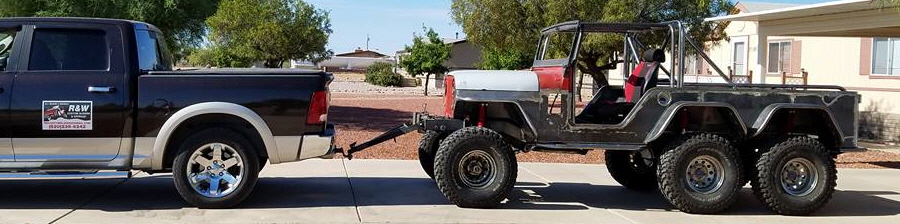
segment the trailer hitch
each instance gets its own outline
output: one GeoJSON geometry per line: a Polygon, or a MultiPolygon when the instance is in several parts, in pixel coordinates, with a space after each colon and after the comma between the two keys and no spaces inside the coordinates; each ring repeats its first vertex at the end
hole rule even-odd
{"type": "Polygon", "coordinates": [[[406,134],[414,131],[418,130],[420,126],[416,124],[406,123],[391,129],[368,141],[358,144],[354,142],[349,145],[349,149],[343,152],[343,156],[347,158],[348,160],[352,160],[354,153],[358,152],[370,147],[406,134]]]}

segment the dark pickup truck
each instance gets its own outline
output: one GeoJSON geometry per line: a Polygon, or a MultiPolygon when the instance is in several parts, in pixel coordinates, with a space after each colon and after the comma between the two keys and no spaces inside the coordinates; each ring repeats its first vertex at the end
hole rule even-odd
{"type": "Polygon", "coordinates": [[[177,190],[186,201],[202,208],[232,207],[247,197],[257,182],[258,174],[266,162],[275,164],[333,155],[334,128],[327,120],[331,74],[318,71],[278,69],[227,69],[172,71],[172,60],[159,30],[150,24],[121,20],[81,18],[1,18],[0,23],[0,111],[4,122],[0,122],[0,179],[70,178],[79,179],[114,177],[130,177],[132,170],[154,173],[172,172],[177,190]]]}

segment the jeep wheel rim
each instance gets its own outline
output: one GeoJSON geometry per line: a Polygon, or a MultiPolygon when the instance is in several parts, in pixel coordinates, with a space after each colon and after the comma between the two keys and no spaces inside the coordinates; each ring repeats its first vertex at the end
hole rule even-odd
{"type": "Polygon", "coordinates": [[[226,196],[235,191],[237,187],[242,181],[245,171],[243,164],[243,159],[237,151],[229,145],[221,143],[210,143],[197,148],[190,157],[188,167],[186,171],[188,180],[194,191],[206,197],[217,198],[226,196]]]}
{"type": "Polygon", "coordinates": [[[496,175],[496,168],[497,166],[495,161],[486,151],[480,150],[472,150],[463,155],[459,163],[458,170],[458,174],[463,183],[464,184],[469,187],[476,188],[483,188],[489,185],[493,182],[496,175]]]}
{"type": "Polygon", "coordinates": [[[810,194],[815,188],[817,184],[818,168],[809,160],[805,158],[793,158],[784,165],[781,170],[781,185],[783,190],[788,194],[794,196],[804,196],[810,194]]]}
{"type": "Polygon", "coordinates": [[[708,155],[701,155],[691,160],[687,167],[685,179],[689,188],[696,192],[705,194],[712,193],[719,189],[722,185],[724,181],[724,167],[718,159],[708,155]]]}

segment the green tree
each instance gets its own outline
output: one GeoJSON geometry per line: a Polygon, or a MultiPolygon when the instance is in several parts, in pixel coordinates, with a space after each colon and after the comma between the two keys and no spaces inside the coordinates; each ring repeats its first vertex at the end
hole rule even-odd
{"type": "Polygon", "coordinates": [[[252,65],[253,61],[254,60],[234,54],[226,49],[221,47],[215,47],[209,46],[204,48],[193,49],[190,53],[187,58],[188,63],[195,66],[207,67],[211,66],[218,67],[248,67],[252,65]]]}
{"type": "Polygon", "coordinates": [[[900,0],[871,0],[872,3],[875,4],[879,5],[881,7],[893,7],[898,10],[900,10],[900,0]]]}
{"type": "MultiPolygon", "coordinates": [[[[462,26],[469,40],[483,47],[485,58],[481,65],[502,65],[498,68],[519,69],[530,66],[535,50],[537,40],[542,28],[561,22],[572,20],[579,20],[587,22],[658,22],[676,20],[681,20],[698,42],[717,41],[725,38],[724,31],[725,26],[710,22],[703,22],[704,18],[726,14],[734,8],[733,4],[725,0],[554,0],[452,0],[452,14],[455,22],[462,26]]],[[[582,73],[591,75],[600,86],[608,83],[605,70],[601,69],[602,65],[614,58],[613,52],[620,50],[622,44],[621,39],[610,35],[589,35],[584,38],[579,55],[578,68],[582,73]]]]}
{"type": "Polygon", "coordinates": [[[435,74],[441,74],[447,72],[449,69],[442,64],[450,58],[450,45],[446,44],[439,38],[437,33],[432,28],[422,28],[425,32],[425,36],[414,35],[412,46],[406,46],[404,50],[410,54],[403,57],[399,65],[412,75],[420,75],[424,74],[426,78],[424,94],[428,96],[428,88],[430,75],[435,74]]]}
{"type": "Polygon", "coordinates": [[[490,70],[511,70],[525,68],[529,67],[532,63],[534,57],[533,52],[521,51],[516,49],[504,50],[493,48],[482,50],[482,61],[478,63],[478,68],[490,70]]]}
{"type": "Polygon", "coordinates": [[[223,0],[217,12],[206,21],[209,28],[209,39],[214,47],[221,47],[235,55],[240,55],[258,61],[263,61],[266,67],[279,67],[286,61],[291,59],[300,60],[305,60],[318,63],[332,56],[333,52],[325,48],[329,36],[332,32],[328,12],[318,9],[300,0],[223,0]]]}
{"type": "Polygon", "coordinates": [[[220,0],[0,0],[0,17],[21,16],[83,17],[93,17],[126,19],[146,22],[155,25],[163,32],[176,59],[181,59],[186,55],[185,50],[198,46],[202,42],[202,38],[205,33],[204,21],[216,11],[220,0]]]}

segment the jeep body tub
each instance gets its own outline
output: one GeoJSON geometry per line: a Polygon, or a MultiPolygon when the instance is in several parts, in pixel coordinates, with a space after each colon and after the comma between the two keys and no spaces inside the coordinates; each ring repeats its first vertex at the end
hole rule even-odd
{"type": "MultiPolygon", "coordinates": [[[[346,153],[351,159],[353,153],[411,131],[424,133],[418,145],[419,159],[425,172],[436,180],[439,189],[452,202],[461,207],[489,208],[500,204],[515,184],[517,166],[515,152],[539,151],[586,154],[589,150],[604,149],[606,167],[613,178],[627,188],[637,190],[659,190],[667,200],[682,211],[692,213],[716,213],[728,208],[736,199],[737,192],[750,181],[758,198],[770,209],[780,214],[797,215],[808,214],[822,207],[833,195],[837,177],[834,159],[841,152],[860,149],[857,144],[860,95],[838,86],[810,85],[737,84],[730,80],[690,37],[684,26],[678,21],[659,23],[590,23],[570,21],[543,29],[531,71],[454,71],[445,76],[444,113],[439,115],[416,113],[411,121],[366,142],[351,145],[346,153]],[[599,86],[587,104],[579,102],[583,82],[577,78],[579,50],[584,36],[593,33],[617,35],[623,39],[624,49],[613,54],[623,56],[598,68],[614,69],[621,63],[624,68],[624,84],[599,86]],[[706,61],[727,82],[720,84],[683,82],[687,49],[706,61]],[[644,45],[638,36],[662,37],[663,43],[644,45]],[[672,56],[673,61],[665,65],[667,55],[672,56]]],[[[603,76],[592,76],[596,83],[608,83],[603,76]]]]}

